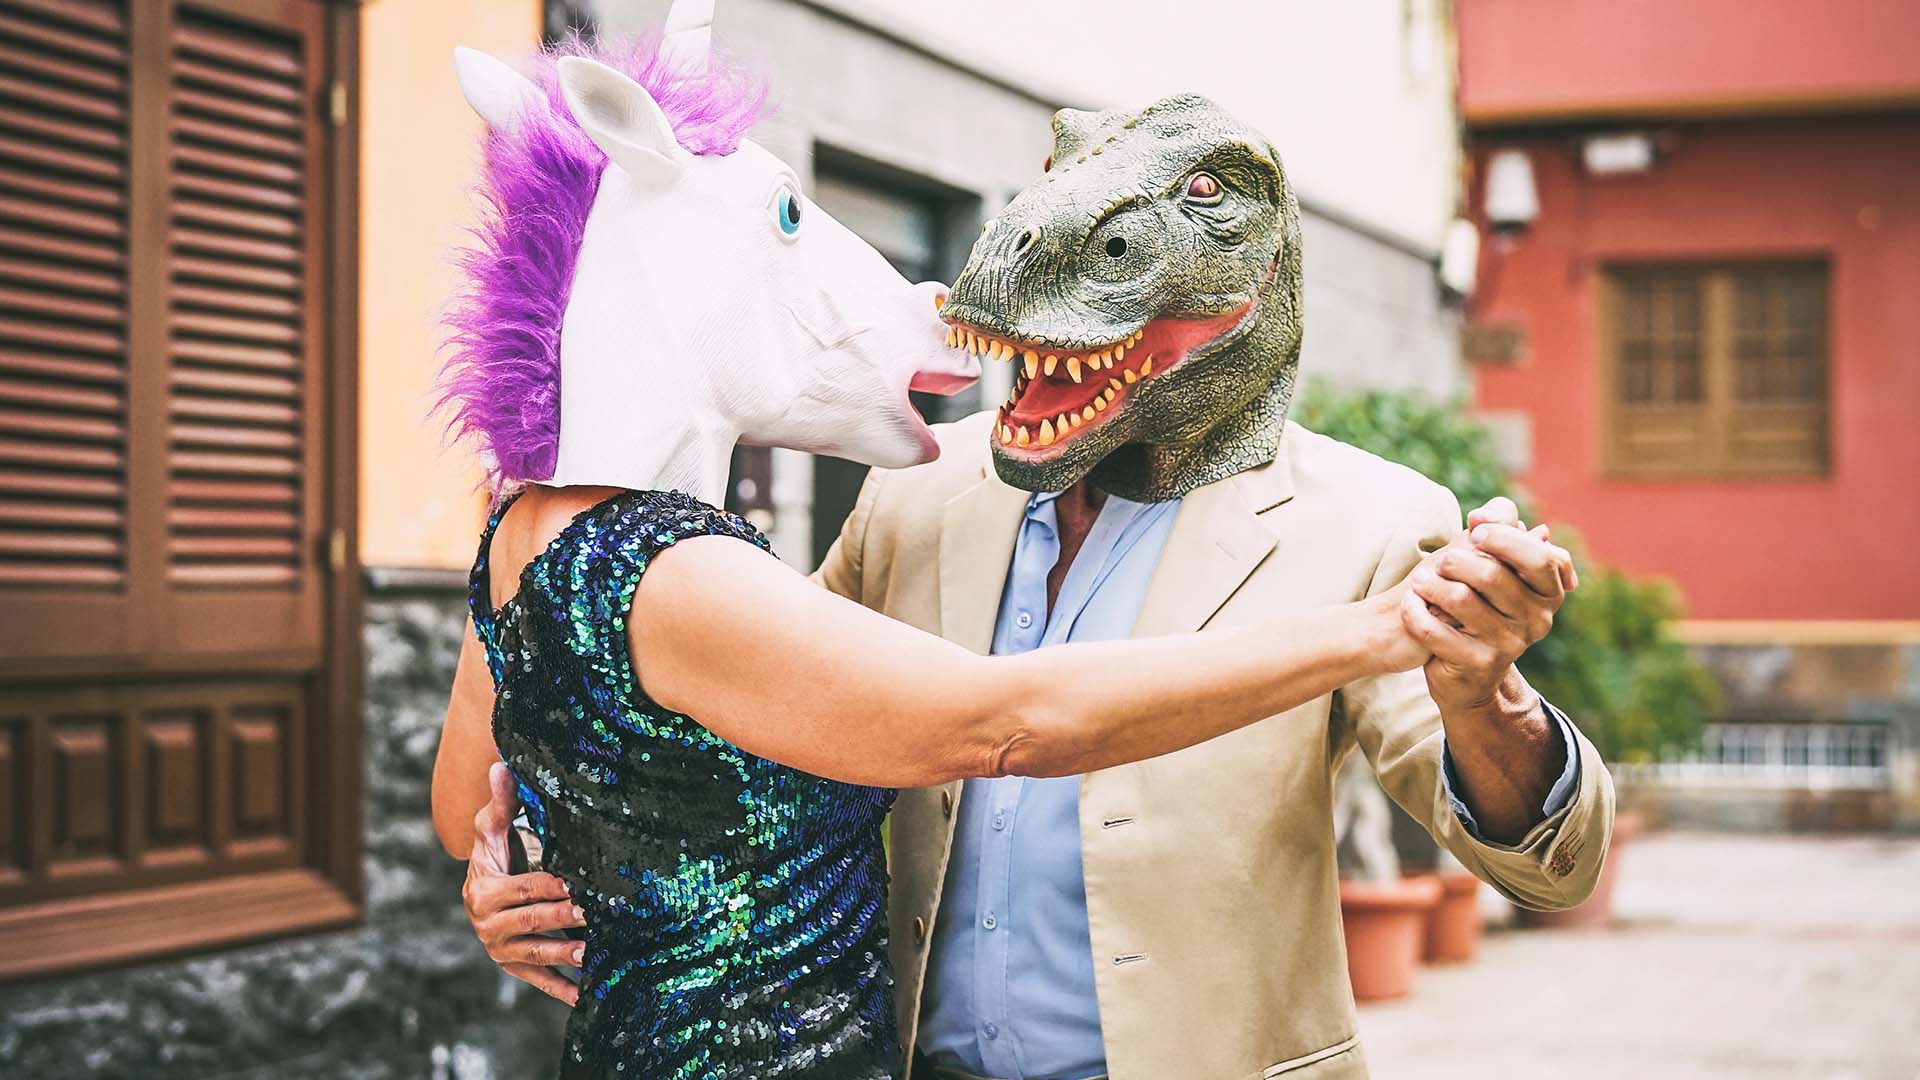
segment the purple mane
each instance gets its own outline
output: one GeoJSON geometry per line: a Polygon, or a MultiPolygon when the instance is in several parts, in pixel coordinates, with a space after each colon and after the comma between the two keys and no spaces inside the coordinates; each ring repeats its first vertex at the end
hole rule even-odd
{"type": "Polygon", "coordinates": [[[563,102],[555,65],[564,56],[587,56],[624,73],[645,88],[668,117],[680,146],[697,155],[732,153],[761,114],[767,91],[763,80],[716,55],[706,70],[674,69],[662,55],[659,34],[588,44],[575,36],[539,54],[532,78],[543,97],[505,130],[489,129],[483,142],[482,175],[477,187],[486,207],[469,244],[455,254],[465,277],[446,316],[448,357],[441,371],[437,409],[446,411],[454,438],[476,442],[487,462],[493,488],[550,478],[556,465],[560,412],[560,332],[586,224],[607,158],[578,125],[563,102]]]}

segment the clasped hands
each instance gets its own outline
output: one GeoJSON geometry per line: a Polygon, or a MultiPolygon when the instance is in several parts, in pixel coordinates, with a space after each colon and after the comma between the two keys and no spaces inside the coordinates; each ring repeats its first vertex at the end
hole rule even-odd
{"type": "Polygon", "coordinates": [[[1521,653],[1548,634],[1567,593],[1578,585],[1571,553],[1551,542],[1548,526],[1525,527],[1512,500],[1499,496],[1468,515],[1467,529],[1444,547],[1427,555],[1400,585],[1378,597],[1381,614],[1398,616],[1400,632],[1390,644],[1392,669],[1423,668],[1431,695],[1444,713],[1487,707],[1496,698],[1521,653]]]}

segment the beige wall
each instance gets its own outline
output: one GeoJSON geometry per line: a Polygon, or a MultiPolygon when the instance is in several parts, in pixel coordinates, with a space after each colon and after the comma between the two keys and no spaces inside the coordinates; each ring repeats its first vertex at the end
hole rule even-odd
{"type": "MultiPolygon", "coordinates": [[[[1456,210],[1458,155],[1452,32],[1445,3],[1435,0],[1223,0],[1202,7],[1147,0],[973,0],[965,5],[896,0],[823,0],[857,19],[893,31],[954,62],[1069,104],[1134,109],[1168,93],[1205,93],[1272,138],[1302,199],[1437,251],[1443,229],[1456,210]]],[[[716,32],[727,34],[728,1],[720,0],[716,32]]]]}
{"type": "Polygon", "coordinates": [[[448,255],[472,216],[467,190],[473,176],[480,125],[459,95],[451,67],[451,50],[459,43],[506,55],[523,54],[539,41],[539,0],[382,0],[362,8],[361,364],[360,379],[360,512],[362,560],[367,566],[463,568],[469,564],[483,507],[477,467],[465,449],[443,447],[440,424],[427,418],[438,361],[439,317],[454,280],[448,255]]]}

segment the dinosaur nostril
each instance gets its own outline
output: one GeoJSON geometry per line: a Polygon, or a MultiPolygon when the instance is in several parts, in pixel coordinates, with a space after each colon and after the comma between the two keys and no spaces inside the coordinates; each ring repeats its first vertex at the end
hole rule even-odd
{"type": "Polygon", "coordinates": [[[1023,252],[1033,245],[1037,237],[1034,231],[1030,228],[1023,231],[1017,239],[1014,250],[1016,254],[1023,252]]]}
{"type": "Polygon", "coordinates": [[[1125,256],[1127,244],[1124,238],[1116,236],[1109,239],[1106,245],[1106,251],[1111,257],[1118,258],[1125,256]]]}

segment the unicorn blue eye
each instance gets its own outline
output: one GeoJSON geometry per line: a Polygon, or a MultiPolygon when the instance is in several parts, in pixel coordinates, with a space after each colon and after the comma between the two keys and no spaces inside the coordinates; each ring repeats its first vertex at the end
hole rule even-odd
{"type": "Polygon", "coordinates": [[[800,197],[797,192],[790,188],[783,188],[776,197],[775,204],[778,224],[782,232],[788,236],[795,236],[800,229],[802,206],[800,197]]]}

